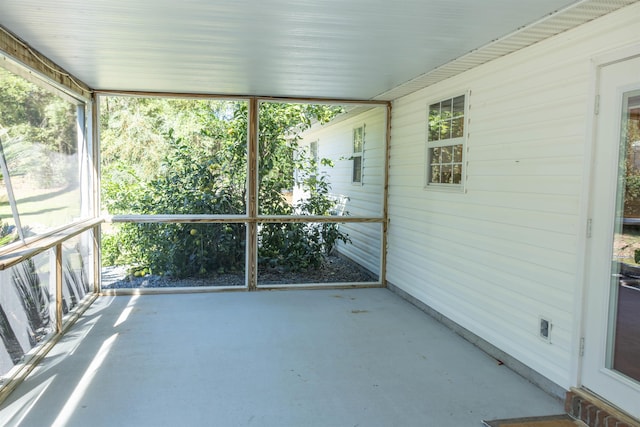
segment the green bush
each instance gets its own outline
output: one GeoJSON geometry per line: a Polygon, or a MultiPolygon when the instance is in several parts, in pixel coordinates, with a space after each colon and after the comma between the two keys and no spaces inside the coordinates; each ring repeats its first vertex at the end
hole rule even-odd
{"type": "MultiPolygon", "coordinates": [[[[290,271],[297,271],[322,267],[325,259],[331,252],[338,242],[349,243],[350,239],[347,234],[341,231],[337,223],[320,222],[322,223],[298,223],[270,224],[265,226],[260,230],[259,259],[260,264],[272,267],[281,267],[290,271]]],[[[330,197],[330,187],[325,175],[310,175],[302,184],[311,194],[293,209],[298,214],[324,216],[330,215],[336,204],[335,200],[330,197]]]]}

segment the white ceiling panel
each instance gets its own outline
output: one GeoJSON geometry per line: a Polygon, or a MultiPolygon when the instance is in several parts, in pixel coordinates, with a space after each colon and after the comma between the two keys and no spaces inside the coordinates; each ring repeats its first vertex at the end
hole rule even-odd
{"type": "MultiPolygon", "coordinates": [[[[611,4],[596,16],[633,1],[518,0],[136,0],[1,0],[0,5],[0,25],[20,38],[94,89],[111,90],[358,99],[387,98],[399,96],[398,87],[417,86],[431,72],[486,45],[499,41],[533,23],[544,24],[548,19],[565,15],[588,4],[611,4]]],[[[593,18],[570,17],[566,28],[593,18]]],[[[531,33],[525,45],[546,36],[531,33]]]]}

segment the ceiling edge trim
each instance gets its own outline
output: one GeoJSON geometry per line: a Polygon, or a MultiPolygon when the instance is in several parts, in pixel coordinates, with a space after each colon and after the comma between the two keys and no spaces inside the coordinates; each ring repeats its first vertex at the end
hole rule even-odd
{"type": "Polygon", "coordinates": [[[505,36],[495,40],[485,45],[402,84],[373,98],[377,100],[393,100],[407,95],[506,55],[517,51],[564,32],[622,8],[637,2],[639,0],[582,0],[563,9],[555,12],[529,25],[523,27],[505,36]]]}

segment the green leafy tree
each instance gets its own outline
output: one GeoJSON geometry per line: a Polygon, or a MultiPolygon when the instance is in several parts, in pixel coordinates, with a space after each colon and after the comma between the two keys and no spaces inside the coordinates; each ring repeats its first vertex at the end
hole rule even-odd
{"type": "Polygon", "coordinates": [[[639,204],[640,196],[640,168],[638,167],[640,160],[636,159],[640,153],[638,145],[640,144],[640,120],[636,119],[629,119],[627,123],[625,135],[625,142],[626,155],[623,159],[623,164],[621,165],[625,172],[624,174],[625,196],[624,216],[631,217],[640,217],[640,208],[639,204]]]}
{"type": "Polygon", "coordinates": [[[53,174],[52,171],[59,167],[56,154],[76,154],[77,147],[76,105],[33,83],[0,67],[0,130],[5,135],[1,135],[9,168],[13,175],[31,175],[42,188],[60,185],[69,184],[69,182],[52,181],[53,175],[60,180],[64,178],[64,174],[53,174]]]}

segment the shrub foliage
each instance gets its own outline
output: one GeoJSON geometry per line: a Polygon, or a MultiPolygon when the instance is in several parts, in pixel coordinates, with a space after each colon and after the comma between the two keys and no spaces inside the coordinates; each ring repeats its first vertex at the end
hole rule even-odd
{"type": "MultiPolygon", "coordinates": [[[[103,99],[101,107],[102,180],[103,206],[110,214],[210,214],[239,215],[247,213],[247,102],[195,101],[162,99],[109,97],[103,99]]],[[[246,232],[244,223],[122,223],[103,237],[103,265],[131,265],[136,274],[168,274],[180,278],[240,271],[244,269],[246,232]]],[[[327,215],[334,205],[327,176],[316,173],[319,165],[299,147],[300,134],[315,121],[325,123],[341,111],[338,107],[305,104],[263,103],[260,108],[258,168],[259,212],[264,215],[327,215]],[[302,186],[308,197],[295,205],[285,196],[296,185],[302,186]]],[[[285,223],[259,225],[259,265],[294,270],[320,267],[326,256],[338,241],[348,242],[350,238],[333,223],[285,223]]],[[[323,158],[325,166],[331,163],[323,158]]]]}

